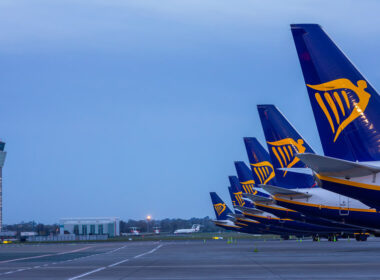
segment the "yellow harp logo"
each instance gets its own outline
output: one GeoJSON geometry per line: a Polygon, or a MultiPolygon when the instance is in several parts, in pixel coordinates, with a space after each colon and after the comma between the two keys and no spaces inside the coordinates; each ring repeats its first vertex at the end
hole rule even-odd
{"type": "MultiPolygon", "coordinates": [[[[290,168],[294,166],[299,160],[295,155],[297,153],[301,154],[305,152],[306,148],[303,146],[304,142],[302,139],[298,139],[297,142],[291,138],[286,138],[281,140],[273,142],[267,142],[271,147],[272,151],[276,157],[279,163],[282,168],[290,168]]],[[[284,176],[286,175],[287,171],[285,171],[284,176]]]]}
{"type": "Polygon", "coordinates": [[[242,192],[236,192],[238,193],[234,193],[234,195],[236,199],[236,202],[237,200],[239,206],[243,206],[245,205],[245,201],[244,201],[242,196],[242,192]]]}
{"type": "Polygon", "coordinates": [[[214,204],[214,207],[216,211],[218,214],[219,215],[220,215],[225,211],[226,207],[227,206],[223,203],[217,203],[219,204],[214,204]]]}
{"type": "Polygon", "coordinates": [[[361,115],[363,114],[369,102],[371,95],[364,90],[368,87],[366,81],[362,80],[357,81],[357,87],[350,80],[342,78],[318,85],[311,85],[307,84],[307,86],[317,91],[315,95],[316,100],[324,113],[330,125],[332,132],[334,135],[334,142],[336,141],[342,131],[352,122],[361,115]]]}
{"type": "Polygon", "coordinates": [[[244,191],[244,193],[249,193],[254,195],[258,192],[254,188],[255,181],[253,180],[247,180],[249,181],[241,182],[240,183],[244,191]]]}
{"type": "Polygon", "coordinates": [[[271,179],[275,177],[274,169],[271,163],[267,161],[256,163],[251,165],[260,182],[260,184],[267,184],[271,179]]]}

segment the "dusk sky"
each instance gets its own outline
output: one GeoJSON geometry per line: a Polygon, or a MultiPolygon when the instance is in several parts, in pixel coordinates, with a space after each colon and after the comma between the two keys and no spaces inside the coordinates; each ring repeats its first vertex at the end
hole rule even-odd
{"type": "Polygon", "coordinates": [[[235,175],[233,161],[247,159],[242,137],[255,136],[265,143],[256,108],[256,104],[276,104],[316,151],[322,152],[315,124],[290,30],[290,23],[319,23],[375,87],[380,90],[380,1],[253,1],[121,0],[1,0],[0,5],[0,139],[6,142],[7,157],[3,173],[3,215],[5,224],[34,220],[46,223],[57,223],[60,218],[75,217],[116,216],[125,219],[142,219],[149,213],[156,219],[214,216],[208,192],[215,191],[231,205],[227,189],[228,175],[235,175]]]}

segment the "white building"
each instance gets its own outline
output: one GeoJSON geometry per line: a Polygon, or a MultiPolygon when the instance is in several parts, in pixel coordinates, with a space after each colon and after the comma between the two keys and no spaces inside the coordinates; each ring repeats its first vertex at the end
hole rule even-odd
{"type": "Polygon", "coordinates": [[[65,218],[60,220],[60,234],[64,234],[87,235],[108,235],[109,237],[120,236],[120,219],[112,217],[98,218],[65,218]]]}

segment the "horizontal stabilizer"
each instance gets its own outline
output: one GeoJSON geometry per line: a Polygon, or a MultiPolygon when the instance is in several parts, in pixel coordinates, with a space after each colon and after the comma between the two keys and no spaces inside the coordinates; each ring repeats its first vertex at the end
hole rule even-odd
{"type": "Polygon", "coordinates": [[[371,166],[366,164],[339,159],[335,158],[312,154],[305,153],[295,155],[310,168],[317,173],[321,175],[337,177],[346,178],[350,178],[366,176],[375,174],[380,172],[380,167],[375,166],[371,166]]]}
{"type": "Polygon", "coordinates": [[[236,225],[230,221],[218,220],[211,220],[217,225],[219,225],[224,227],[233,228],[239,229],[242,228],[236,225]]]}
{"type": "Polygon", "coordinates": [[[271,185],[259,185],[259,187],[261,187],[273,195],[284,196],[292,198],[306,198],[311,197],[311,195],[289,189],[271,185]]]}
{"type": "Polygon", "coordinates": [[[304,174],[313,176],[314,175],[313,171],[309,168],[278,168],[276,169],[292,173],[304,174]]]}
{"type": "Polygon", "coordinates": [[[247,213],[254,214],[262,213],[263,211],[260,210],[255,208],[251,208],[240,206],[236,206],[236,208],[243,212],[247,213]]]}
{"type": "Polygon", "coordinates": [[[243,196],[249,199],[253,202],[258,202],[271,203],[274,201],[271,198],[265,197],[260,196],[246,193],[244,194],[243,195],[243,196]]]}
{"type": "Polygon", "coordinates": [[[228,220],[214,220],[213,218],[212,222],[222,224],[228,224],[232,222],[228,220]]]}
{"type": "Polygon", "coordinates": [[[231,213],[227,215],[227,217],[232,219],[241,218],[245,216],[241,214],[237,214],[231,213]]]}

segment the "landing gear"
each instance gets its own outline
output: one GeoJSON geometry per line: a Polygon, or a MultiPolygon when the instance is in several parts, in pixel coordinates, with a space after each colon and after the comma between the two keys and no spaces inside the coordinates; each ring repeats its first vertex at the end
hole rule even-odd
{"type": "Polygon", "coordinates": [[[289,240],[289,236],[287,235],[286,236],[282,236],[280,237],[284,240],[289,240]]]}
{"type": "Polygon", "coordinates": [[[317,235],[313,235],[312,237],[312,241],[315,242],[319,241],[319,236],[317,235]]]}
{"type": "Polygon", "coordinates": [[[365,234],[357,234],[355,237],[356,240],[359,241],[367,241],[367,235],[365,234]]]}
{"type": "Polygon", "coordinates": [[[330,242],[334,242],[338,241],[338,237],[337,239],[336,235],[329,235],[328,238],[329,243],[330,242]]]}

